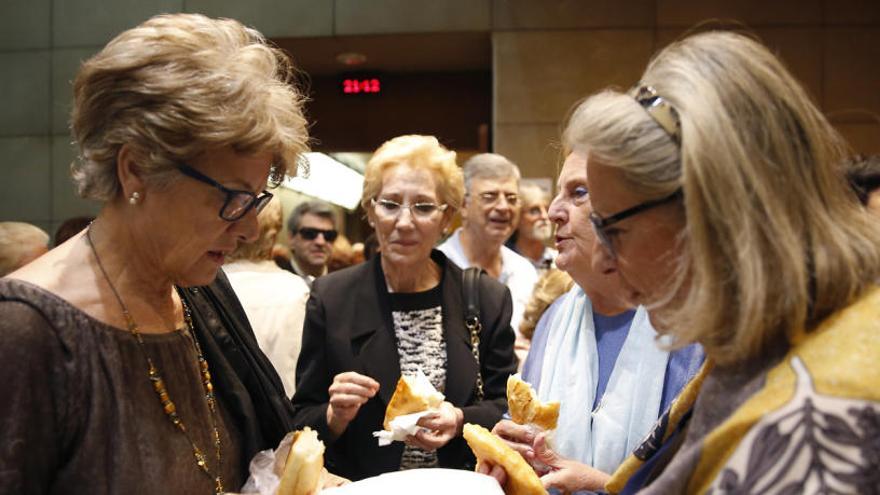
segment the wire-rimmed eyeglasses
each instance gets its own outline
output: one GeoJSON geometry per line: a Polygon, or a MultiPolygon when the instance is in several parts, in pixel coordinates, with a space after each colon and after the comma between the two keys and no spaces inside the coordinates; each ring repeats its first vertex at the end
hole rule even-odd
{"type": "Polygon", "coordinates": [[[395,219],[399,216],[404,209],[408,209],[413,218],[426,220],[432,218],[437,211],[442,212],[446,210],[448,206],[447,204],[438,204],[431,202],[420,202],[409,204],[403,204],[387,199],[374,199],[370,201],[377,215],[384,218],[395,219]]]}

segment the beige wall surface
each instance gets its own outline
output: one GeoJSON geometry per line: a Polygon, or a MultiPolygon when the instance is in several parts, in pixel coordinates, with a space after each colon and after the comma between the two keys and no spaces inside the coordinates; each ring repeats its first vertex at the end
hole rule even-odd
{"type": "Polygon", "coordinates": [[[561,124],[573,102],[607,85],[626,87],[634,83],[652,53],[709,18],[748,27],[778,52],[857,151],[880,153],[880,7],[880,0],[420,0],[82,0],[6,0],[0,3],[0,167],[0,220],[30,221],[52,232],[67,217],[97,212],[98,206],[73,195],[68,166],[74,156],[67,127],[72,80],[80,61],[94,53],[117,33],[161,12],[196,12],[239,19],[271,37],[325,37],[372,34],[443,32],[490,32],[493,45],[493,148],[519,162],[526,177],[554,177],[559,156],[558,139],[561,124]]]}
{"type": "Polygon", "coordinates": [[[525,176],[553,176],[559,161],[558,140],[565,117],[575,102],[595,91],[608,86],[629,87],[637,81],[651,54],[687,33],[712,26],[748,29],[779,55],[857,152],[880,154],[880,1],[872,0],[737,0],[634,0],[626,3],[609,0],[549,1],[497,0],[493,1],[494,151],[511,156],[521,167],[525,176]]]}

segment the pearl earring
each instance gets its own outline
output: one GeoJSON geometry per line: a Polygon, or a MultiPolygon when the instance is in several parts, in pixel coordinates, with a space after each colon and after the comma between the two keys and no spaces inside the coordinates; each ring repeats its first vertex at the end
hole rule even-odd
{"type": "Polygon", "coordinates": [[[130,205],[135,205],[139,202],[140,198],[140,193],[136,191],[131,194],[129,201],[130,205]]]}

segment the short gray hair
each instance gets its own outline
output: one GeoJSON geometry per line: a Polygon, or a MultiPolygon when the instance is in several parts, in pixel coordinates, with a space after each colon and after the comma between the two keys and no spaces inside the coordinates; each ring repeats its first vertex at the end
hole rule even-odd
{"type": "Polygon", "coordinates": [[[464,183],[466,193],[469,193],[473,179],[507,179],[513,176],[518,182],[521,176],[519,169],[514,163],[507,158],[499,154],[491,153],[482,153],[474,156],[467,160],[463,166],[464,183]]]}
{"type": "Polygon", "coordinates": [[[519,193],[524,209],[527,204],[538,202],[543,202],[547,205],[549,205],[552,199],[550,192],[534,182],[528,182],[520,185],[519,193]]]}
{"type": "Polygon", "coordinates": [[[309,200],[301,203],[295,207],[287,221],[288,230],[291,235],[295,235],[298,232],[302,218],[305,214],[310,214],[330,220],[336,229],[336,219],[332,207],[326,202],[318,200],[309,200]]]}

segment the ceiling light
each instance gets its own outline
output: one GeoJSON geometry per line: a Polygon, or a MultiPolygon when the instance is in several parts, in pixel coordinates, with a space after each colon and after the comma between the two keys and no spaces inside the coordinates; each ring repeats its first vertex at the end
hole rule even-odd
{"type": "Polygon", "coordinates": [[[343,65],[351,67],[356,66],[362,65],[368,60],[365,54],[354,52],[345,52],[343,53],[337,54],[335,58],[337,62],[343,65]]]}

